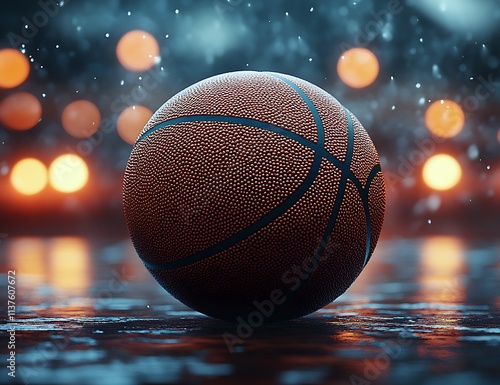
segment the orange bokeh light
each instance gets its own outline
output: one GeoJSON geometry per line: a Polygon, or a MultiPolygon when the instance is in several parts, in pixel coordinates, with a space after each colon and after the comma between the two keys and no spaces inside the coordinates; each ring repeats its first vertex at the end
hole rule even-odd
{"type": "Polygon", "coordinates": [[[56,158],[51,164],[49,168],[49,178],[51,186],[56,190],[65,193],[71,193],[80,190],[87,184],[89,173],[88,168],[84,160],[80,157],[74,154],[65,154],[56,158]]]}
{"type": "Polygon", "coordinates": [[[127,69],[129,70],[138,72],[150,69],[154,64],[156,59],[159,55],[159,46],[155,38],[147,32],[140,30],[133,30],[122,36],[117,45],[116,50],[116,54],[120,63],[127,69]]]}
{"type": "Polygon", "coordinates": [[[422,173],[423,179],[427,186],[433,189],[442,191],[451,189],[457,185],[461,179],[462,173],[461,167],[457,160],[451,156],[446,154],[438,154],[429,158],[424,165],[422,173]]]}
{"type": "Polygon", "coordinates": [[[25,92],[20,92],[8,96],[0,102],[0,122],[7,127],[14,130],[27,130],[35,126],[41,118],[42,108],[38,99],[32,94],[25,92]]]}
{"type": "Polygon", "coordinates": [[[11,183],[15,190],[24,195],[33,195],[38,193],[45,188],[48,182],[47,169],[43,163],[36,159],[32,158],[25,158],[16,163],[12,169],[10,176],[11,183]]]}
{"type": "Polygon", "coordinates": [[[439,137],[446,138],[450,138],[458,134],[463,128],[465,119],[463,110],[458,104],[450,100],[439,100],[432,103],[428,108],[425,114],[425,122],[430,132],[439,137]]]}
{"type": "Polygon", "coordinates": [[[497,132],[497,139],[500,144],[500,127],[497,132]]]}
{"type": "Polygon", "coordinates": [[[98,129],[101,123],[101,115],[98,108],[92,102],[84,100],[77,100],[67,105],[62,114],[62,124],[65,130],[72,136],[78,138],[87,138],[94,134],[98,129]]]}
{"type": "Polygon", "coordinates": [[[374,82],[378,75],[379,71],[379,63],[376,56],[369,50],[364,48],[352,48],[342,54],[337,63],[337,71],[342,81],[349,86],[355,88],[363,88],[368,86],[374,82]]]}
{"type": "Polygon", "coordinates": [[[152,115],[152,111],[147,108],[143,106],[132,106],[122,111],[118,118],[117,123],[117,129],[118,133],[122,139],[126,142],[130,144],[134,144],[145,125],[152,115]]]}
{"type": "Polygon", "coordinates": [[[28,77],[30,70],[30,66],[27,58],[19,51],[15,49],[9,48],[0,50],[0,87],[5,88],[13,88],[23,83],[28,77]]]}

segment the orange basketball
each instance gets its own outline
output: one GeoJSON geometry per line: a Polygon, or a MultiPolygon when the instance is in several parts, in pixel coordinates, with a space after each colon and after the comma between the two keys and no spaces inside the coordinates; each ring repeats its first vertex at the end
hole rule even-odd
{"type": "Polygon", "coordinates": [[[296,77],[275,73],[245,71],[225,74],[206,79],[180,92],[160,107],[147,123],[136,142],[126,168],[123,193],[125,217],[134,246],[147,268],[161,285],[175,297],[193,309],[213,317],[240,322],[244,320],[254,326],[267,322],[304,316],[326,305],[344,292],[360,273],[370,258],[381,231],[385,205],[384,183],[376,149],[360,122],[333,97],[318,87],[296,77]]]}

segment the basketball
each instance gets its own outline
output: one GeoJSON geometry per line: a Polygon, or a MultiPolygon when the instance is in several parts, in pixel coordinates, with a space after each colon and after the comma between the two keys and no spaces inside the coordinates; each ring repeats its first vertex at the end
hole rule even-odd
{"type": "Polygon", "coordinates": [[[124,177],[123,200],[126,223],[136,251],[151,274],[173,296],[191,308],[212,317],[233,321],[253,316],[261,323],[301,317],[322,308],[347,290],[368,262],[379,238],[385,210],[385,189],[378,154],[367,133],[355,116],[324,90],[302,79],[278,73],[244,71],[218,75],[199,82],[176,94],[156,111],[139,135],[128,161],[124,177]]]}

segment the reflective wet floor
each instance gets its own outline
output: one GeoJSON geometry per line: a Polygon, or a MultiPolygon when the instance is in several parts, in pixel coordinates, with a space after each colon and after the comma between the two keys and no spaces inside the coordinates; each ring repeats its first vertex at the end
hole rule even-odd
{"type": "MultiPolygon", "coordinates": [[[[76,237],[36,238],[7,238],[0,244],[2,275],[1,285],[2,303],[8,303],[7,271],[15,269],[16,313],[13,321],[0,324],[2,361],[8,361],[8,328],[15,328],[16,378],[9,377],[5,364],[0,373],[0,383],[51,384],[238,384],[490,384],[500,382],[500,241],[468,241],[445,236],[408,240],[385,239],[380,242],[372,259],[348,292],[320,311],[302,319],[245,330],[238,340],[228,339],[228,335],[238,335],[237,325],[212,319],[190,310],[171,297],[150,277],[127,240],[87,239],[76,237]]],[[[7,307],[2,304],[2,320],[7,319],[7,307]]]]}

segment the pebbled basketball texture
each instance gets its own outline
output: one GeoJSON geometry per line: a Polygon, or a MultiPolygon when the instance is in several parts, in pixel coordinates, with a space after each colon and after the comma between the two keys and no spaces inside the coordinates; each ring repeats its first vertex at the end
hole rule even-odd
{"type": "Polygon", "coordinates": [[[275,73],[245,71],[218,75],[196,83],[177,94],[160,107],[147,123],[136,142],[125,170],[123,197],[125,218],[135,248],[147,268],[159,283],[176,298],[188,306],[207,315],[227,320],[245,319],[251,312],[260,311],[264,322],[289,319],[306,315],[326,305],[344,292],[360,273],[372,255],[382,227],[385,205],[384,182],[376,149],[360,122],[333,97],[313,84],[292,76],[275,73]],[[266,311],[258,308],[267,303],[266,311]]]}

